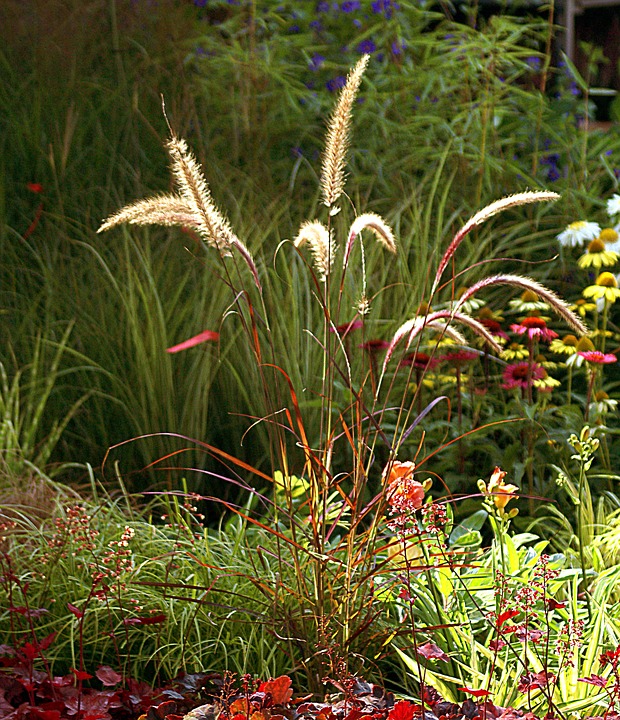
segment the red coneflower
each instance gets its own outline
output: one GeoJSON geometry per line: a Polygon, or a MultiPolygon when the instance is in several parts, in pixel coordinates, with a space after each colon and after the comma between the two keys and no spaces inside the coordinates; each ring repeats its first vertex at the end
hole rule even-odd
{"type": "Polygon", "coordinates": [[[519,323],[511,324],[510,329],[514,332],[520,335],[527,334],[530,339],[537,339],[548,342],[559,336],[556,332],[548,328],[545,320],[539,317],[533,316],[529,316],[522,319],[519,323]]]}
{"type": "Polygon", "coordinates": [[[370,352],[372,354],[384,349],[388,348],[390,343],[384,340],[378,339],[371,339],[359,345],[359,347],[370,352]]]}
{"type": "Polygon", "coordinates": [[[479,321],[494,337],[503,339],[504,340],[508,340],[508,336],[502,328],[500,322],[492,318],[480,317],[479,321]]]}
{"type": "Polygon", "coordinates": [[[457,367],[461,367],[479,358],[479,353],[469,350],[462,350],[446,354],[438,358],[452,364],[457,367]]]}
{"type": "Polygon", "coordinates": [[[359,329],[363,327],[363,322],[360,318],[354,319],[346,323],[330,328],[331,332],[335,332],[339,335],[344,338],[347,334],[354,330],[359,329]]]}
{"type": "Polygon", "coordinates": [[[546,375],[546,371],[536,363],[531,364],[527,362],[521,362],[509,365],[504,370],[502,387],[505,389],[512,389],[516,388],[525,389],[532,386],[534,381],[543,379],[546,375]]]}
{"type": "Polygon", "coordinates": [[[407,354],[403,357],[400,363],[401,366],[412,366],[419,370],[432,369],[437,365],[438,359],[423,352],[415,352],[407,354]]]}
{"type": "Polygon", "coordinates": [[[594,364],[609,364],[617,362],[617,357],[612,353],[605,353],[595,350],[590,351],[582,351],[578,352],[578,355],[584,358],[588,362],[594,364]]]}

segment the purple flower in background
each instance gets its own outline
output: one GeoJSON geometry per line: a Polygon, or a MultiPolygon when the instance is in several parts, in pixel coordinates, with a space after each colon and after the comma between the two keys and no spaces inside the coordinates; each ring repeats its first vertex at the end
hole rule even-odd
{"type": "Polygon", "coordinates": [[[321,21],[317,19],[310,22],[309,25],[310,28],[318,32],[320,32],[323,28],[321,21]]]}
{"type": "Polygon", "coordinates": [[[326,83],[327,89],[331,92],[335,92],[335,91],[344,87],[346,83],[346,76],[337,76],[326,83]]]}
{"type": "Polygon", "coordinates": [[[317,12],[322,13],[324,13],[329,12],[330,6],[329,2],[323,1],[318,3],[317,8],[317,12]]]}
{"type": "Polygon", "coordinates": [[[536,72],[540,71],[542,67],[542,63],[541,58],[534,56],[526,58],[526,62],[532,71],[536,72]]]}
{"type": "Polygon", "coordinates": [[[560,158],[559,154],[555,153],[551,153],[541,158],[540,163],[544,166],[548,166],[547,175],[546,179],[551,182],[557,181],[561,176],[559,165],[558,165],[560,158]]]}
{"type": "Polygon", "coordinates": [[[309,69],[314,72],[318,71],[321,66],[325,61],[325,57],[322,55],[317,53],[312,56],[309,63],[309,69]]]}
{"type": "Polygon", "coordinates": [[[207,0],[194,0],[194,5],[197,7],[205,7],[207,3],[207,0]]]}
{"type": "Polygon", "coordinates": [[[392,17],[394,10],[400,9],[400,6],[395,1],[393,4],[391,0],[374,0],[371,4],[372,12],[376,14],[383,13],[388,20],[392,17]]]}
{"type": "Polygon", "coordinates": [[[356,49],[358,53],[363,54],[370,54],[376,51],[376,43],[371,39],[369,38],[362,41],[358,44],[356,49]]]}
{"type": "Polygon", "coordinates": [[[341,6],[341,10],[345,13],[350,13],[361,9],[361,4],[359,0],[349,0],[344,2],[343,2],[341,6]]]}
{"type": "Polygon", "coordinates": [[[396,40],[392,43],[391,48],[392,54],[396,56],[401,55],[406,48],[406,43],[402,42],[398,40],[396,40]]]}

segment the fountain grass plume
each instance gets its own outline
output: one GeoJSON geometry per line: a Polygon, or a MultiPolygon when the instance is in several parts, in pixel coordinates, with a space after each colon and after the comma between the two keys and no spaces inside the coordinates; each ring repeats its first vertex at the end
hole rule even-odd
{"type": "Polygon", "coordinates": [[[217,249],[222,256],[229,256],[235,248],[249,267],[256,285],[261,288],[257,267],[250,252],[243,242],[235,235],[227,218],[219,211],[214,202],[200,166],[188,148],[186,142],[173,134],[166,146],[171,158],[171,172],[178,185],[178,193],[163,194],[127,205],[102,223],[97,232],[101,233],[123,223],[142,225],[158,224],[160,225],[189,227],[197,232],[206,244],[217,249]]]}
{"type": "Polygon", "coordinates": [[[466,339],[447,322],[455,321],[470,328],[475,333],[485,340],[494,350],[500,353],[501,349],[496,340],[480,322],[467,314],[446,309],[434,312],[408,320],[397,329],[387,349],[383,365],[383,372],[385,372],[387,365],[393,354],[395,347],[403,338],[407,337],[407,348],[409,348],[414,339],[425,329],[439,330],[448,337],[460,345],[467,345],[466,339]]]}
{"type": "Polygon", "coordinates": [[[512,195],[493,202],[472,216],[455,236],[442,257],[437,270],[431,293],[433,295],[439,284],[442,275],[448,265],[450,260],[461,243],[471,230],[503,210],[531,203],[555,200],[559,198],[559,194],[549,191],[528,191],[512,195]]]}
{"type": "Polygon", "coordinates": [[[382,217],[374,213],[364,213],[357,217],[350,227],[349,234],[344,254],[343,267],[346,267],[351,252],[356,238],[364,229],[370,229],[375,235],[377,239],[386,249],[395,254],[397,251],[397,245],[392,230],[382,217]]]}
{"type": "Polygon", "coordinates": [[[345,84],[340,94],[338,102],[329,123],[321,176],[320,180],[324,204],[331,209],[343,192],[345,179],[345,157],[349,142],[349,134],[353,104],[358,91],[362,76],[368,63],[370,56],[366,54],[362,56],[348,76],[345,84]]]}
{"type": "Polygon", "coordinates": [[[468,288],[461,296],[454,307],[457,311],[461,307],[479,291],[484,288],[496,285],[510,285],[534,292],[553,309],[556,314],[564,320],[566,324],[581,335],[588,335],[590,331],[569,308],[568,304],[552,291],[531,278],[508,274],[497,274],[483,279],[468,288]]]}
{"type": "Polygon", "coordinates": [[[307,244],[310,246],[313,255],[314,263],[319,279],[324,282],[327,280],[332,266],[336,248],[332,235],[328,229],[319,221],[314,220],[303,223],[294,242],[295,247],[299,248],[307,244]]]}

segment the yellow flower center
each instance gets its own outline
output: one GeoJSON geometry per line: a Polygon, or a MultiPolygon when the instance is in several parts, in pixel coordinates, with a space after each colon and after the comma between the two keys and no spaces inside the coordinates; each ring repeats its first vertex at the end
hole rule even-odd
{"type": "Polygon", "coordinates": [[[611,228],[604,228],[599,235],[599,239],[607,243],[612,243],[616,241],[619,237],[618,233],[615,229],[611,228]]]}
{"type": "Polygon", "coordinates": [[[578,352],[587,352],[594,351],[595,348],[592,342],[589,338],[584,336],[580,338],[577,342],[576,347],[578,352]]]}
{"type": "Polygon", "coordinates": [[[580,230],[586,226],[586,221],[576,221],[570,224],[569,223],[568,229],[577,231],[580,230]]]}
{"type": "Polygon", "coordinates": [[[529,303],[533,303],[539,301],[538,295],[534,291],[527,289],[522,293],[521,298],[522,302],[529,303]]]}
{"type": "Polygon", "coordinates": [[[617,280],[613,274],[609,272],[602,272],[596,280],[596,285],[604,287],[617,288],[618,286],[617,280]]]}
{"type": "Polygon", "coordinates": [[[588,253],[592,254],[604,252],[605,248],[605,244],[603,240],[599,237],[591,241],[588,246],[588,253]]]}
{"type": "Polygon", "coordinates": [[[571,334],[566,334],[562,339],[563,345],[573,347],[577,346],[578,342],[576,337],[575,336],[571,334]]]}

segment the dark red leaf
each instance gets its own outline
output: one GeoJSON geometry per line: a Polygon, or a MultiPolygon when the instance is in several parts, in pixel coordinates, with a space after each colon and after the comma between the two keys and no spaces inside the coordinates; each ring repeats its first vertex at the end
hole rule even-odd
{"type": "Polygon", "coordinates": [[[566,603],[564,602],[559,602],[552,598],[547,598],[545,601],[549,609],[553,610],[557,609],[561,609],[566,607],[566,603]]]}
{"type": "Polygon", "coordinates": [[[414,712],[415,706],[408,701],[403,700],[395,703],[394,707],[389,712],[387,720],[412,720],[414,712]]]}
{"type": "Polygon", "coordinates": [[[448,662],[449,658],[443,650],[433,643],[428,642],[423,645],[417,648],[418,654],[427,659],[437,659],[448,662]]]}
{"type": "Polygon", "coordinates": [[[118,673],[108,666],[101,666],[97,669],[96,674],[97,678],[101,681],[103,685],[107,687],[111,687],[121,682],[123,677],[118,673]]]}
{"type": "Polygon", "coordinates": [[[41,640],[38,644],[41,651],[48,649],[53,642],[56,636],[57,632],[53,632],[41,640]]]}
{"type": "Polygon", "coordinates": [[[518,615],[519,615],[519,611],[515,610],[510,610],[500,613],[497,617],[497,628],[501,628],[504,623],[509,620],[518,615]]]}
{"type": "Polygon", "coordinates": [[[84,611],[81,610],[71,603],[67,602],[67,607],[69,611],[79,619],[82,619],[84,615],[84,611]]]}
{"type": "Polygon", "coordinates": [[[587,678],[579,678],[578,681],[594,685],[602,688],[607,687],[608,679],[602,677],[594,674],[587,678]]]}
{"type": "Polygon", "coordinates": [[[473,689],[465,686],[457,689],[466,693],[470,694],[475,697],[487,697],[491,694],[490,691],[483,689],[473,689]]]}
{"type": "Polygon", "coordinates": [[[260,683],[259,690],[260,692],[271,693],[273,704],[280,705],[288,703],[292,696],[293,692],[291,688],[292,682],[291,678],[285,674],[275,679],[260,683]]]}
{"type": "Polygon", "coordinates": [[[545,689],[554,678],[553,674],[549,674],[544,670],[538,673],[527,673],[520,677],[518,687],[518,691],[523,693],[535,689],[545,689]]]}
{"type": "Polygon", "coordinates": [[[44,608],[37,608],[31,609],[25,606],[9,606],[9,612],[17,613],[29,618],[37,619],[44,614],[50,612],[44,608]]]}
{"type": "Polygon", "coordinates": [[[87,672],[82,670],[78,670],[74,668],[71,668],[71,671],[74,675],[77,680],[81,681],[91,679],[93,676],[87,672]]]}
{"type": "Polygon", "coordinates": [[[34,193],[35,193],[39,194],[43,192],[43,188],[42,184],[38,183],[30,182],[26,185],[27,189],[34,193]]]}
{"type": "Polygon", "coordinates": [[[167,617],[165,614],[159,614],[157,615],[148,616],[144,617],[126,618],[123,621],[125,625],[150,625],[162,623],[166,621],[167,617]]]}

